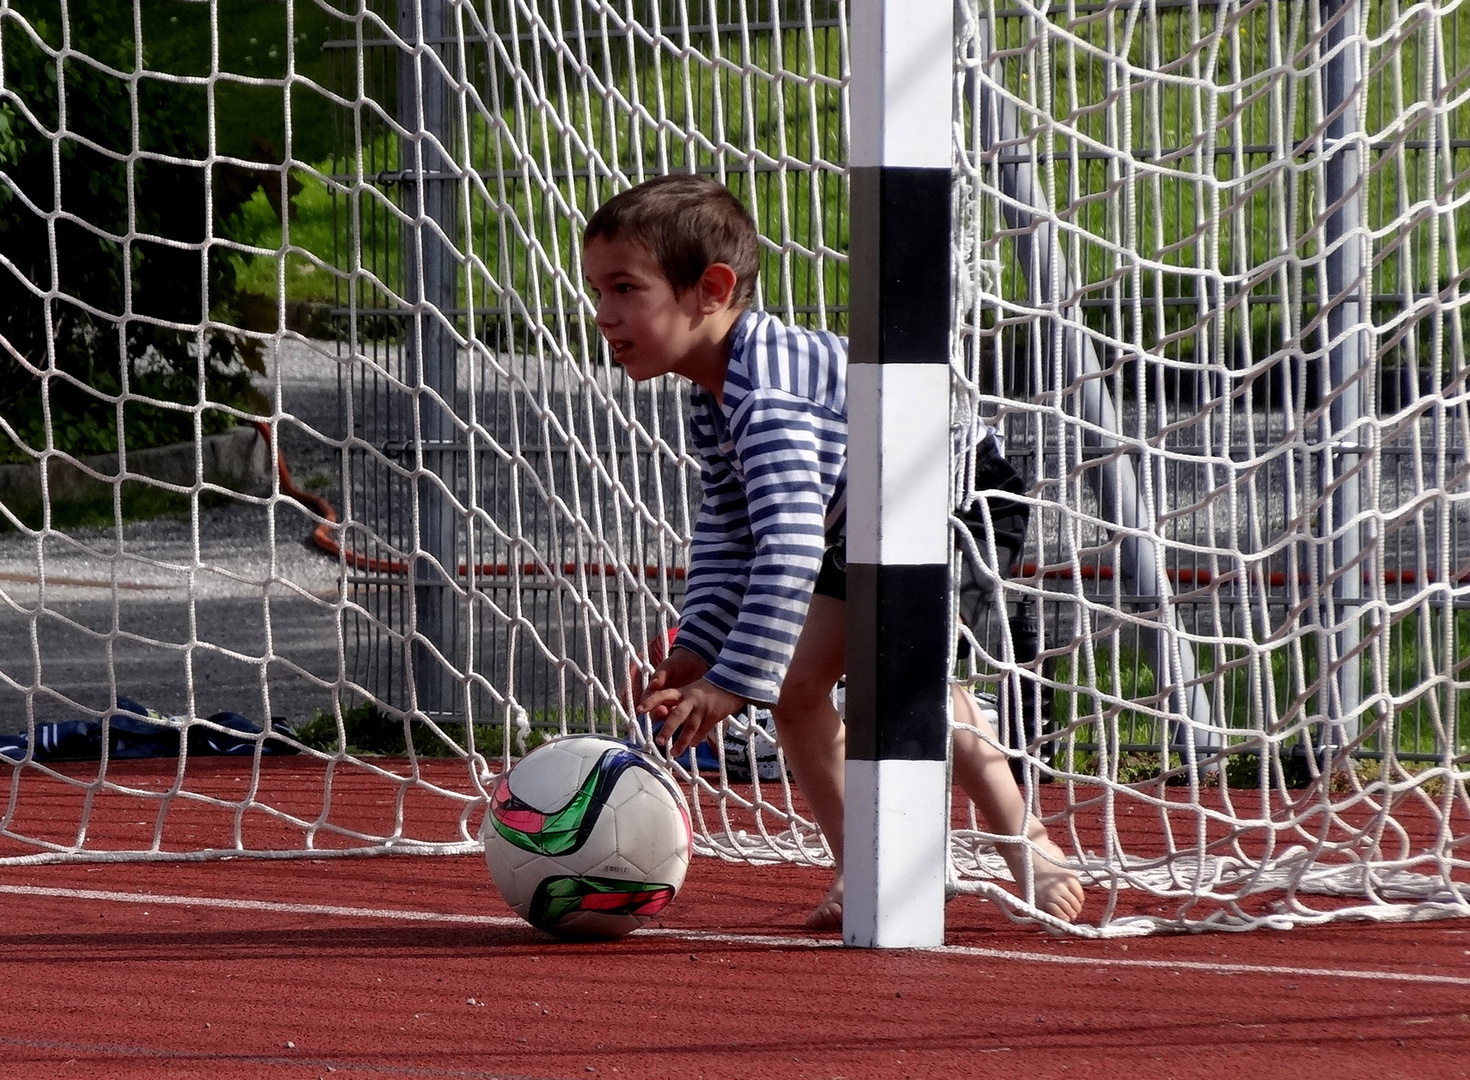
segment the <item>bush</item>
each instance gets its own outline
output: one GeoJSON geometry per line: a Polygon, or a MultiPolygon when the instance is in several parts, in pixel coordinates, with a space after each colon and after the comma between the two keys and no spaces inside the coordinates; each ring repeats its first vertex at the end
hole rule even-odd
{"type": "Polygon", "coordinates": [[[231,328],[236,289],[234,265],[210,239],[213,219],[226,217],[251,191],[224,182],[226,169],[208,159],[208,101],[204,87],[158,77],[134,45],[132,0],[97,0],[68,8],[67,52],[62,53],[61,10],[38,0],[0,8],[4,77],[0,100],[0,419],[0,461],[26,461],[48,446],[78,455],[158,445],[218,432],[234,424],[236,412],[260,411],[266,404],[251,382],[264,368],[258,346],[231,328]]]}

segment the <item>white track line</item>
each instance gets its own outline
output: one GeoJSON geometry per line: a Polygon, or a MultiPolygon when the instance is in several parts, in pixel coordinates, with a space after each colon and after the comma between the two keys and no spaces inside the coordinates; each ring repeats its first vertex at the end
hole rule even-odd
{"type": "MultiPolygon", "coordinates": [[[[398,909],[293,903],[226,898],[12,885],[0,885],[0,895],[9,895],[161,906],[165,905],[290,914],[513,928],[526,926],[520,918],[398,909]]],[[[946,946],[922,951],[944,956],[970,956],[982,959],[1088,967],[1194,971],[1206,974],[1320,978],[1463,986],[1470,987],[1470,977],[1385,970],[1337,969],[1178,960],[1083,956],[966,946],[946,946]]],[[[779,935],[733,934],[708,931],[649,928],[638,932],[641,937],[658,936],[717,946],[763,946],[777,948],[843,948],[839,940],[779,935]]]]}
{"type": "Polygon", "coordinates": [[[218,898],[160,894],[144,894],[98,890],[0,885],[0,895],[11,895],[154,905],[192,906],[233,910],[391,920],[512,927],[526,925],[520,918],[392,909],[379,909],[330,905],[302,904],[229,898],[218,898]]]}

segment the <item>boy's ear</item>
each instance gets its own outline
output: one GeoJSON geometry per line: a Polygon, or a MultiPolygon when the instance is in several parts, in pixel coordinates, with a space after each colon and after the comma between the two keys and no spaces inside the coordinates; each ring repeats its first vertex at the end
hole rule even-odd
{"type": "Polygon", "coordinates": [[[732,303],[738,281],[736,273],[728,264],[717,262],[706,267],[697,284],[699,291],[700,307],[707,314],[712,314],[732,303]]]}

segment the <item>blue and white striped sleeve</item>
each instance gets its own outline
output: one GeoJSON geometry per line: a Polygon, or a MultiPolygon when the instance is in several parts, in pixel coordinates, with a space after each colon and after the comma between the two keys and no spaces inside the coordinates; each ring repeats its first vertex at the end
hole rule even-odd
{"type": "MultiPolygon", "coordinates": [[[[750,701],[769,704],[775,702],[805,620],[825,548],[827,511],[845,455],[846,419],[814,406],[812,402],[779,390],[759,389],[746,396],[731,419],[731,433],[744,477],[744,498],[750,547],[743,595],[737,616],[706,679],[750,701]]],[[[709,523],[721,531],[726,525],[716,515],[709,523]]]]}
{"type": "MultiPolygon", "coordinates": [[[[708,665],[713,666],[736,621],[745,594],[753,547],[746,523],[745,493],[719,454],[707,449],[701,451],[701,504],[694,526],[684,602],[680,614],[676,644],[695,653],[708,665]]],[[[698,414],[691,418],[691,426],[696,428],[700,421],[698,414]]],[[[702,432],[694,431],[697,447],[702,432]]]]}

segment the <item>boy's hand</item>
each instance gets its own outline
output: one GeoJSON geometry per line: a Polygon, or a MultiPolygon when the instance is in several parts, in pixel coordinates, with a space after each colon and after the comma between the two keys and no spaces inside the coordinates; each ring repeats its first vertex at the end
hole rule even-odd
{"type": "Polygon", "coordinates": [[[693,652],[675,645],[656,667],[646,686],[642,689],[640,699],[635,706],[638,712],[646,713],[655,721],[664,719],[669,711],[667,706],[657,713],[650,704],[650,699],[656,692],[670,689],[678,690],[703,677],[709,666],[693,652]]]}
{"type": "Polygon", "coordinates": [[[718,722],[734,714],[746,705],[745,699],[699,678],[687,686],[659,691],[645,697],[645,706],[650,716],[664,715],[663,725],[655,738],[673,757],[677,757],[708,736],[718,722]]]}

